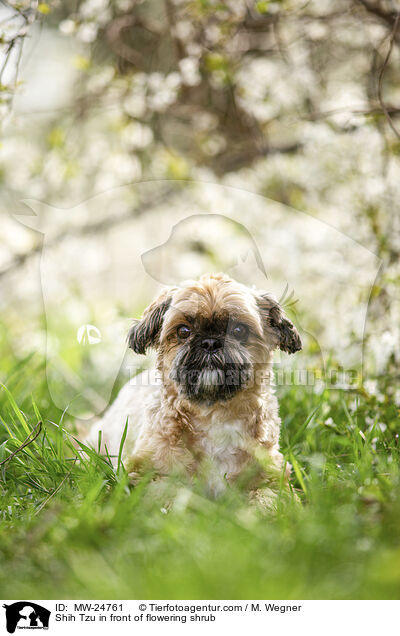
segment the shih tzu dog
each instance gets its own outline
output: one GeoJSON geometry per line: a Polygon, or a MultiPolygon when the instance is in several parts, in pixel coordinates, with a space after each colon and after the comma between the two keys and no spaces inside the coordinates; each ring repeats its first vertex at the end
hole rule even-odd
{"type": "Polygon", "coordinates": [[[299,334],[280,306],[271,296],[251,289],[222,274],[203,275],[198,281],[186,281],[182,286],[166,288],[129,331],[129,347],[138,354],[145,354],[148,348],[156,349],[159,383],[145,381],[149,374],[144,373],[125,385],[112,405],[90,431],[88,440],[96,449],[100,433],[102,450],[117,457],[126,423],[127,429],[122,456],[124,465],[133,478],[142,470],[150,469],[160,476],[179,470],[205,478],[209,494],[216,495],[255,465],[263,469],[255,471],[259,483],[267,484],[285,472],[279,446],[280,421],[277,402],[271,383],[273,351],[278,348],[290,354],[302,349],[299,334]]]}

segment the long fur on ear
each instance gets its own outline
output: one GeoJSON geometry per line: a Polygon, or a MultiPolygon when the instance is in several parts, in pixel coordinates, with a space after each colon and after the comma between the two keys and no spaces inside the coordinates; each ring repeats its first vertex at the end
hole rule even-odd
{"type": "Polygon", "coordinates": [[[141,354],[145,354],[148,347],[153,347],[157,345],[159,333],[160,332],[164,316],[170,305],[173,297],[170,294],[170,290],[166,290],[145,310],[141,319],[136,321],[131,328],[128,334],[128,339],[129,347],[136,353],[141,354]]]}
{"type": "Polygon", "coordinates": [[[298,332],[292,322],[288,319],[279,303],[274,300],[268,294],[264,294],[257,297],[257,302],[262,318],[265,333],[274,336],[277,341],[277,346],[283,351],[290,353],[294,353],[302,349],[302,343],[298,332]]]}

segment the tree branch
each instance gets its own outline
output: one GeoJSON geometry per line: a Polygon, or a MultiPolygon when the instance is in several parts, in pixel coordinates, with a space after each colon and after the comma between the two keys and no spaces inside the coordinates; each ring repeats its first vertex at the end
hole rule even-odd
{"type": "Polygon", "coordinates": [[[382,20],[387,25],[393,28],[393,25],[397,17],[398,13],[395,11],[384,11],[379,4],[375,4],[366,0],[357,0],[368,12],[374,15],[382,20]]]}
{"type": "Polygon", "coordinates": [[[396,18],[390,38],[389,43],[389,47],[383,64],[380,71],[378,81],[378,98],[383,111],[388,122],[392,130],[399,139],[400,137],[400,133],[396,128],[393,122],[392,118],[386,105],[383,98],[383,89],[382,91],[383,79],[384,73],[390,58],[392,52],[394,40],[397,32],[400,18],[400,12],[396,18]]]}

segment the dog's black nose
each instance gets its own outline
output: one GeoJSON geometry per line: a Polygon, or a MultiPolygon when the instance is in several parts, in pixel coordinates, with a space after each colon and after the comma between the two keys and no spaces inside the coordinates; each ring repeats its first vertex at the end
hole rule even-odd
{"type": "Polygon", "coordinates": [[[210,338],[204,338],[201,343],[202,348],[208,352],[208,353],[212,353],[221,348],[222,346],[221,340],[217,338],[212,338],[208,337],[210,338]]]}

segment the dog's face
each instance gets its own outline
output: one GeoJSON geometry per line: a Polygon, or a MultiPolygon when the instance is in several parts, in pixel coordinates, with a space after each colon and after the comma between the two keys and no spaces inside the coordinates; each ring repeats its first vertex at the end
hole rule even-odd
{"type": "Polygon", "coordinates": [[[300,338],[292,323],[287,319],[278,303],[266,295],[262,295],[222,274],[202,276],[199,281],[189,281],[179,288],[166,289],[155,302],[146,309],[142,319],[133,326],[129,334],[129,346],[137,353],[144,353],[149,346],[157,348],[161,370],[176,384],[179,392],[191,401],[211,403],[228,400],[256,380],[255,372],[260,365],[265,365],[270,359],[272,351],[277,348],[292,353],[302,348],[300,338]]]}

